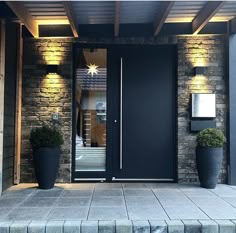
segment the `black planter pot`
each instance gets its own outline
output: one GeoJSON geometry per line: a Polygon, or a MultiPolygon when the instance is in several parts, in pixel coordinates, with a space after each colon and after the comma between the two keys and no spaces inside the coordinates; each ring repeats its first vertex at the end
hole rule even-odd
{"type": "Polygon", "coordinates": [[[214,189],[216,186],[222,164],[223,156],[223,148],[215,148],[201,147],[197,147],[196,155],[197,167],[200,183],[202,187],[210,189],[214,189]]]}
{"type": "Polygon", "coordinates": [[[60,149],[58,148],[50,148],[46,147],[44,148],[40,148],[34,151],[33,155],[35,171],[36,178],[39,185],[39,188],[44,189],[49,189],[53,188],[55,183],[56,177],[58,170],[59,165],[60,149]]]}

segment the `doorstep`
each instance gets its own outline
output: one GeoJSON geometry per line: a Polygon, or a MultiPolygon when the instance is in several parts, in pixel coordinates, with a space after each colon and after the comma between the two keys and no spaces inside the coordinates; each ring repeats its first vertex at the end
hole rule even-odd
{"type": "Polygon", "coordinates": [[[87,220],[83,221],[26,221],[4,222],[0,222],[0,232],[9,233],[201,233],[199,232],[206,233],[235,233],[236,226],[235,221],[223,220],[214,221],[212,220],[187,220],[179,221],[181,220],[155,221],[156,220],[149,221],[139,220],[133,221],[129,220],[107,221],[92,221],[87,220]]]}

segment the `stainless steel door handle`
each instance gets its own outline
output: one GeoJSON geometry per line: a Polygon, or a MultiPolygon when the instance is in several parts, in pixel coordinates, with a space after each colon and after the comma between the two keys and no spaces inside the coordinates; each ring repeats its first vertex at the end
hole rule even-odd
{"type": "Polygon", "coordinates": [[[123,120],[122,122],[123,118],[123,60],[121,56],[120,65],[120,168],[122,171],[123,167],[123,140],[122,136],[123,132],[123,120]]]}

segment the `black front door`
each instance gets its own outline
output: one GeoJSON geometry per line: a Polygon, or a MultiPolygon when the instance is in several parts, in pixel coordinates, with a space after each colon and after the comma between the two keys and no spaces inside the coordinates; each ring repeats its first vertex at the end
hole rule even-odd
{"type": "Polygon", "coordinates": [[[110,97],[112,97],[111,109],[113,125],[112,130],[112,179],[115,180],[125,179],[129,180],[141,179],[170,181],[175,179],[175,159],[176,155],[175,142],[175,122],[176,118],[175,111],[175,48],[171,46],[163,46],[161,47],[134,47],[114,49],[110,51],[110,59],[109,61],[111,82],[110,97]]]}

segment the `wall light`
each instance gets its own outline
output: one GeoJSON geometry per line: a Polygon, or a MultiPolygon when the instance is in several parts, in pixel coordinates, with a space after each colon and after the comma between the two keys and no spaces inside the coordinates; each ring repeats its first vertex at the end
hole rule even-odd
{"type": "Polygon", "coordinates": [[[47,74],[58,74],[58,65],[52,64],[48,64],[47,67],[47,74]]]}
{"type": "Polygon", "coordinates": [[[195,67],[194,68],[194,75],[197,76],[204,75],[205,67],[203,66],[197,66],[195,67]]]}

